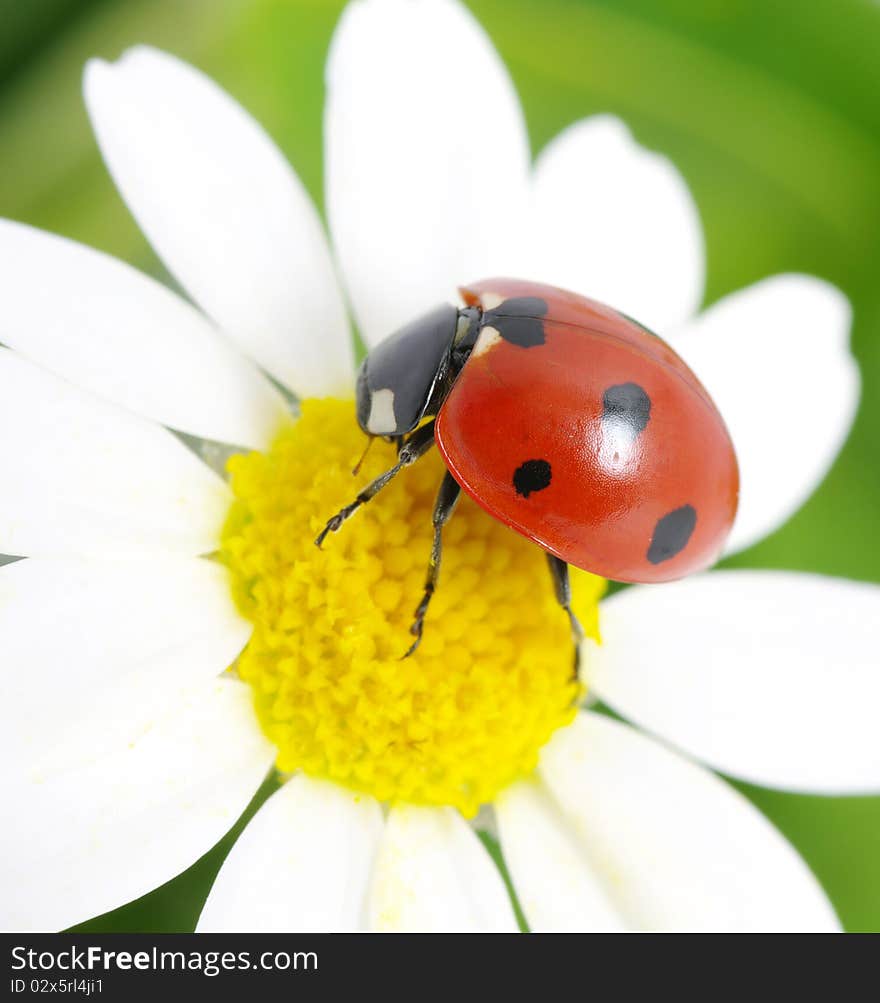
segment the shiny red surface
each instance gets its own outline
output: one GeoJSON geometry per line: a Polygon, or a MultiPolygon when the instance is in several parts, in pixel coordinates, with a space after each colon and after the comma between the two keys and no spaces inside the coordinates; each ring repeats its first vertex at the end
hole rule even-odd
{"type": "Polygon", "coordinates": [[[508,279],[492,279],[470,285],[462,295],[473,306],[489,291],[505,298],[531,296],[546,300],[545,344],[526,348],[500,340],[483,354],[471,356],[440,410],[436,424],[437,444],[453,476],[486,511],[570,564],[616,580],[647,583],[673,580],[710,565],[717,558],[735,517],[738,493],[738,470],[732,444],[722,418],[699,381],[668,345],[629,319],[602,304],[550,287],[508,279]],[[645,390],[651,401],[650,420],[637,436],[614,421],[602,420],[604,391],[610,386],[633,382],[645,390]],[[658,520],[682,505],[692,505],[698,514],[693,534],[680,554],[654,565],[646,557],[658,520]],[[524,498],[513,489],[513,473],[525,460],[546,459],[552,466],[551,485],[524,498]]]}

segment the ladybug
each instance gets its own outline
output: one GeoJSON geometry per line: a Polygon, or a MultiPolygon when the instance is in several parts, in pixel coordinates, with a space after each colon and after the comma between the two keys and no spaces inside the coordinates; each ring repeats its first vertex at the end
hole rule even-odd
{"type": "Polygon", "coordinates": [[[461,288],[464,308],[442,304],[391,335],[370,352],[359,369],[356,391],[356,417],[364,433],[398,442],[398,462],[361,491],[355,500],[330,519],[316,541],[318,546],[358,508],[376,495],[396,474],[437,444],[447,468],[433,513],[434,538],[424,595],[414,613],[412,652],[417,647],[439,572],[442,530],[463,490],[490,514],[546,551],[557,598],[570,619],[576,643],[583,636],[570,608],[569,564],[622,583],[665,583],[704,568],[717,559],[736,515],[739,480],[737,462],[729,433],[712,399],[686,364],[662,339],[623,313],[572,292],[523,280],[496,277],[461,288]]]}

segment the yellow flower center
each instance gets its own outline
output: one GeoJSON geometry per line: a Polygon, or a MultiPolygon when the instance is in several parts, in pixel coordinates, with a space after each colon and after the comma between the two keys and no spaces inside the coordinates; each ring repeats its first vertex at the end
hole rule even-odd
{"type": "MultiPolygon", "coordinates": [[[[543,552],[463,497],[446,528],[439,585],[428,612],[422,644],[411,657],[402,659],[412,640],[409,629],[423,589],[432,536],[431,512],[444,467],[434,452],[407,469],[318,548],[312,542],[329,517],[354,498],[359,488],[396,461],[394,447],[376,441],[356,478],[350,472],[365,444],[350,401],[306,400],[297,423],[282,432],[268,452],[235,456],[229,463],[234,501],[222,538],[222,556],[232,573],[236,602],[255,630],[237,665],[240,676],[252,686],[260,724],[278,750],[277,769],[331,779],[384,801],[455,806],[470,817],[504,786],[534,769],[541,746],[574,716],[578,688],[572,677],[572,643],[567,615],[557,605],[543,552]]],[[[606,583],[595,576],[573,571],[574,608],[588,634],[597,637],[597,603],[606,583]]]]}

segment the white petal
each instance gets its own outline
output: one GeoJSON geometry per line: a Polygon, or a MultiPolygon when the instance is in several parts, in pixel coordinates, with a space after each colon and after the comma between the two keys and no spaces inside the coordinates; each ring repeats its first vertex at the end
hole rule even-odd
{"type": "Polygon", "coordinates": [[[282,400],[269,381],[227,344],[198,311],[159,284],[117,260],[83,246],[20,224],[0,219],[0,269],[5,280],[0,315],[3,343],[71,382],[156,421],[198,436],[258,448],[270,441],[286,415],[282,400]]]}
{"type": "Polygon", "coordinates": [[[877,625],[880,621],[880,586],[785,572],[730,571],[712,573],[656,588],[635,588],[616,595],[602,605],[602,646],[591,652],[589,681],[593,691],[622,714],[724,772],[767,786],[827,793],[880,792],[880,743],[877,736],[877,709],[880,705],[880,675],[877,650],[877,625]]]}
{"type": "Polygon", "coordinates": [[[347,6],[334,35],[328,60],[325,117],[326,200],[333,238],[356,317],[367,342],[374,343],[439,301],[455,297],[456,286],[496,272],[518,274],[528,238],[522,227],[527,204],[528,146],[524,122],[512,84],[489,39],[470,14],[454,0],[362,0],[347,6]]]}
{"type": "Polygon", "coordinates": [[[492,860],[474,832],[457,812],[450,808],[433,808],[402,805],[391,808],[378,856],[369,909],[370,929],[385,932],[515,932],[518,928],[504,883],[492,860]]]}
{"type": "Polygon", "coordinates": [[[542,784],[532,781],[515,784],[502,793],[495,806],[505,861],[513,877],[516,893],[532,932],[623,932],[624,924],[600,879],[592,870],[590,862],[542,784]]]}
{"type": "Polygon", "coordinates": [[[535,235],[532,244],[534,256],[530,277],[577,291],[622,310],[658,332],[686,320],[697,310],[702,298],[705,274],[703,235],[698,211],[685,181],[669,159],[638,146],[622,121],[604,114],[575,123],[553,140],[537,158],[534,186],[535,235]]]}
{"type": "Polygon", "coordinates": [[[162,428],[104,402],[29,363],[7,349],[0,349],[0,554],[125,556],[160,553],[205,553],[215,549],[231,498],[228,487],[171,434],[162,428]]]}
{"type": "Polygon", "coordinates": [[[829,931],[839,928],[832,909],[808,867],[774,827],[741,795],[711,773],[625,725],[599,715],[582,713],[572,726],[557,733],[543,754],[541,773],[571,834],[629,928],[640,930],[735,931],[829,931]]]}
{"type": "Polygon", "coordinates": [[[274,752],[255,722],[249,688],[233,680],[216,680],[147,731],[137,742],[122,746],[87,768],[49,775],[41,783],[14,784],[6,795],[16,807],[0,831],[0,882],[6,892],[0,901],[0,928],[19,931],[60,929],[116,907],[143,894],[182,871],[217,842],[242,812],[269,768],[274,752]]]}
{"type": "Polygon", "coordinates": [[[203,74],[172,56],[140,46],[125,53],[116,65],[93,59],[87,66],[84,81],[85,99],[102,154],[125,201],[158,254],[194,300],[258,363],[301,395],[320,396],[349,390],[352,373],[351,340],[324,233],[316,212],[300,182],[276,146],[249,114],[203,74]]]}
{"type": "Polygon", "coordinates": [[[727,547],[728,552],[745,548],[779,527],[794,513],[824,478],[849,432],[860,396],[858,366],[849,351],[850,307],[843,294],[828,283],[806,275],[774,276],[719,301],[683,330],[669,337],[716,401],[731,433],[740,464],[741,488],[739,513],[727,547]]]}
{"type": "Polygon", "coordinates": [[[200,559],[173,558],[127,563],[35,558],[0,567],[0,633],[4,653],[0,669],[0,772],[39,777],[51,771],[87,765],[115,746],[123,746],[139,738],[157,716],[224,671],[232,663],[248,639],[251,627],[234,609],[225,568],[200,559]]]}
{"type": "Polygon", "coordinates": [[[365,930],[365,904],[372,866],[383,825],[381,809],[373,798],[348,791],[339,785],[298,776],[290,780],[264,804],[246,828],[225,860],[206,902],[198,924],[198,932],[339,932],[365,930]]]}

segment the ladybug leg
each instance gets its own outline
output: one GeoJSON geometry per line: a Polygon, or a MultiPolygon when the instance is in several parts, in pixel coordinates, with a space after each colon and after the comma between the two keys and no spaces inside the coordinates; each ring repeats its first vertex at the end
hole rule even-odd
{"type": "Polygon", "coordinates": [[[575,679],[579,678],[580,656],[580,645],[585,636],[582,626],[571,609],[571,593],[568,564],[554,555],[547,553],[547,559],[553,581],[557,601],[569,617],[574,647],[574,675],[575,679]]]}
{"type": "Polygon", "coordinates": [[[413,463],[430,450],[434,443],[434,420],[414,432],[399,450],[397,463],[392,467],[380,475],[362,490],[351,503],[343,508],[330,519],[315,540],[315,544],[320,548],[328,533],[338,531],[342,525],[354,512],[378,493],[403,469],[413,463]]]}
{"type": "Polygon", "coordinates": [[[414,613],[414,621],[410,628],[410,632],[416,638],[402,658],[409,657],[417,649],[422,637],[425,617],[432,597],[436,589],[439,573],[442,549],[442,529],[453,513],[459,498],[461,490],[460,486],[448,471],[442,481],[436,499],[432,517],[433,529],[433,542],[423,596],[414,613]]]}

